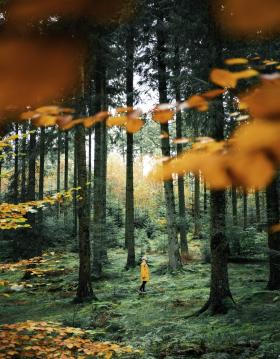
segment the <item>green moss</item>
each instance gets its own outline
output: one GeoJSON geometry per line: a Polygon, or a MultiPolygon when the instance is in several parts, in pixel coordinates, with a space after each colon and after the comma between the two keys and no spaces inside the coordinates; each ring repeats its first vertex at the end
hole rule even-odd
{"type": "MultiPolygon", "coordinates": [[[[106,267],[104,279],[93,284],[99,301],[77,305],[72,303],[77,283],[78,257],[73,254],[63,253],[47,257],[48,261],[41,268],[51,268],[64,267],[71,270],[61,277],[39,277],[28,281],[34,286],[19,292],[9,293],[10,297],[0,296],[0,323],[9,323],[30,320],[47,320],[58,321],[66,325],[80,326],[90,330],[94,339],[120,341],[144,349],[143,358],[190,358],[201,357],[206,354],[219,357],[223,354],[229,354],[231,358],[274,358],[273,355],[280,354],[279,334],[280,306],[279,292],[269,292],[264,290],[268,270],[264,264],[245,265],[231,264],[229,270],[232,292],[237,303],[237,307],[224,316],[212,317],[208,315],[198,317],[186,318],[204,305],[208,297],[210,277],[210,266],[196,261],[187,265],[184,271],[175,276],[158,270],[166,265],[166,257],[155,254],[149,256],[151,264],[151,280],[147,285],[148,295],[139,297],[138,288],[140,284],[138,268],[128,271],[124,270],[126,255],[123,250],[116,250],[109,253],[109,263],[106,267]]],[[[0,279],[20,283],[23,273],[19,270],[0,273],[0,279]]],[[[5,292],[8,288],[0,287],[0,294],[5,292]]]]}

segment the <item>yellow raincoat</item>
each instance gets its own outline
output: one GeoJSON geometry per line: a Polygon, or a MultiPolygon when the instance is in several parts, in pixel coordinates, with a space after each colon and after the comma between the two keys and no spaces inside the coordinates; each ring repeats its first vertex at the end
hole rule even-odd
{"type": "Polygon", "coordinates": [[[140,266],[141,281],[146,281],[147,283],[150,279],[149,267],[148,267],[147,263],[142,262],[140,266]]]}

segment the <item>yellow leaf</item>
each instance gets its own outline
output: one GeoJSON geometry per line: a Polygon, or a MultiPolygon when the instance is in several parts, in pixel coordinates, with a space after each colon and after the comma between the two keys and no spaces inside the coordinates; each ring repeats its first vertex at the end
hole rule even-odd
{"type": "Polygon", "coordinates": [[[126,128],[128,133],[136,133],[140,131],[144,125],[144,121],[141,119],[137,119],[137,118],[135,119],[129,119],[126,124],[126,128]]]}
{"type": "Polygon", "coordinates": [[[159,105],[152,111],[153,120],[162,124],[165,124],[169,122],[173,117],[175,112],[169,108],[168,109],[169,105],[167,104],[165,105],[159,105]]]}
{"type": "Polygon", "coordinates": [[[227,65],[235,65],[246,64],[248,63],[248,59],[244,58],[229,58],[231,59],[226,59],[225,62],[227,65]]]}
{"type": "Polygon", "coordinates": [[[127,116],[119,116],[115,117],[110,117],[108,118],[106,123],[107,127],[112,128],[110,127],[117,126],[122,126],[126,124],[127,120],[127,116]]]}

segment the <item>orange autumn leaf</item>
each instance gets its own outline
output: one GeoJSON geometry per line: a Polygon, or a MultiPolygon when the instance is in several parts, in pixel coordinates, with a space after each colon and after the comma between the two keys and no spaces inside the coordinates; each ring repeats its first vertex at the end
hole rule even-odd
{"type": "Polygon", "coordinates": [[[280,79],[270,81],[268,80],[262,80],[261,85],[257,87],[252,90],[246,95],[241,97],[241,101],[246,104],[251,115],[255,117],[262,118],[274,118],[280,116],[280,104],[279,100],[280,92],[280,79]]]}
{"type": "Polygon", "coordinates": [[[9,20],[12,24],[12,26],[22,26],[27,19],[34,21],[39,21],[53,16],[77,18],[80,17],[89,17],[93,19],[95,23],[99,24],[118,23],[123,21],[127,21],[130,17],[134,15],[134,0],[103,0],[102,2],[94,0],[82,0],[78,1],[74,0],[50,0],[40,3],[36,0],[12,0],[8,2],[7,10],[9,13],[9,20]]]}
{"type": "Polygon", "coordinates": [[[251,153],[258,152],[262,152],[267,154],[267,156],[280,162],[280,148],[279,144],[280,132],[280,123],[278,122],[263,121],[259,120],[260,121],[255,120],[255,121],[247,125],[240,126],[237,130],[234,135],[235,143],[236,147],[241,151],[245,152],[246,151],[251,153]]]}
{"type": "Polygon", "coordinates": [[[127,116],[117,116],[115,117],[109,117],[106,122],[107,127],[112,128],[110,127],[117,126],[122,126],[126,124],[127,122],[127,116]]]}
{"type": "Polygon", "coordinates": [[[26,111],[28,112],[24,112],[20,115],[20,119],[23,120],[29,120],[40,116],[40,114],[38,112],[34,111],[26,111]]]}
{"type": "Polygon", "coordinates": [[[192,95],[186,102],[186,106],[189,108],[195,108],[202,112],[208,110],[208,103],[205,98],[199,95],[192,95]]]}
{"type": "Polygon", "coordinates": [[[116,113],[120,114],[121,113],[130,113],[134,111],[134,108],[132,107],[120,107],[116,109],[116,113]]]}
{"type": "Polygon", "coordinates": [[[76,83],[80,59],[79,50],[83,55],[83,50],[79,44],[71,40],[66,42],[63,38],[51,41],[45,40],[35,40],[19,39],[15,40],[3,37],[0,43],[0,74],[1,78],[0,89],[0,106],[4,111],[8,111],[12,104],[13,110],[17,112],[26,110],[26,106],[39,106],[44,103],[54,100],[70,93],[76,83]]]}
{"type": "Polygon", "coordinates": [[[128,133],[136,133],[140,131],[144,125],[144,121],[141,119],[129,119],[126,124],[126,128],[128,133]]]}
{"type": "Polygon", "coordinates": [[[72,122],[73,117],[69,115],[67,116],[58,116],[57,119],[56,124],[59,128],[60,129],[65,129],[63,128],[71,123],[69,122],[72,122]]]}
{"type": "Polygon", "coordinates": [[[165,124],[172,120],[175,113],[174,111],[170,109],[168,104],[161,104],[163,105],[159,105],[152,111],[153,120],[162,124],[165,124]]]}
{"type": "Polygon", "coordinates": [[[224,60],[225,64],[230,65],[237,65],[248,64],[248,59],[244,58],[230,58],[228,59],[224,60]]]}
{"type": "Polygon", "coordinates": [[[70,120],[69,117],[66,116],[63,121],[61,120],[57,122],[57,124],[61,130],[65,130],[63,131],[69,130],[76,126],[77,125],[83,124],[83,119],[70,120]]]}
{"type": "Polygon", "coordinates": [[[173,143],[176,144],[185,144],[190,142],[191,140],[188,138],[177,138],[173,140],[173,143]]]}
{"type": "Polygon", "coordinates": [[[245,79],[253,77],[260,75],[259,74],[256,70],[250,69],[238,72],[231,72],[226,70],[220,69],[213,69],[210,75],[210,80],[217,85],[227,88],[235,88],[239,79],[245,79]]]}
{"type": "Polygon", "coordinates": [[[232,34],[239,36],[256,37],[259,31],[270,34],[274,31],[279,32],[280,18],[280,4],[278,0],[265,0],[267,1],[259,0],[225,0],[223,3],[223,12],[217,4],[216,9],[216,15],[224,30],[225,30],[232,34]]]}
{"type": "Polygon", "coordinates": [[[60,108],[57,106],[43,106],[38,108],[34,111],[41,114],[55,115],[58,115],[60,112],[60,108]]]}
{"type": "Polygon", "coordinates": [[[202,94],[201,96],[207,100],[212,100],[212,99],[217,97],[223,94],[226,91],[223,89],[212,89],[214,90],[210,90],[202,94]]]}
{"type": "Polygon", "coordinates": [[[37,126],[38,127],[45,127],[54,126],[56,125],[57,117],[55,116],[48,115],[44,115],[37,118],[33,118],[32,121],[33,125],[37,126]]]}
{"type": "Polygon", "coordinates": [[[93,116],[84,119],[84,120],[83,124],[85,128],[90,128],[100,122],[102,122],[107,119],[109,115],[107,111],[103,111],[98,113],[93,116]]]}
{"type": "Polygon", "coordinates": [[[274,233],[280,232],[280,224],[276,224],[274,225],[269,228],[269,232],[273,234],[274,233]]]}
{"type": "Polygon", "coordinates": [[[210,80],[217,85],[227,88],[235,88],[237,84],[237,79],[233,74],[232,72],[226,70],[218,69],[213,69],[210,74],[210,80]]]}

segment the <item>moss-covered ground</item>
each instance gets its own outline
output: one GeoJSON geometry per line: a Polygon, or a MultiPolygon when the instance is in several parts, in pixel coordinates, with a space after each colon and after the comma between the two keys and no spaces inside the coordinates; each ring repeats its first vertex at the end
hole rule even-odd
{"type": "Polygon", "coordinates": [[[232,293],[237,305],[227,315],[210,317],[207,313],[198,317],[188,317],[193,313],[200,309],[208,298],[210,274],[210,266],[197,259],[189,262],[181,273],[174,275],[166,273],[166,256],[158,253],[149,254],[151,277],[147,290],[147,295],[139,295],[138,288],[140,284],[138,268],[128,271],[124,270],[126,256],[125,251],[118,249],[109,252],[109,262],[105,267],[103,279],[93,283],[95,292],[99,300],[81,304],[73,304],[77,282],[78,260],[77,255],[66,252],[49,252],[43,257],[46,261],[34,268],[55,270],[41,276],[36,276],[23,280],[25,269],[2,270],[0,274],[0,282],[7,281],[10,283],[0,286],[0,324],[20,322],[28,320],[58,321],[64,325],[86,328],[91,331],[91,335],[96,339],[104,341],[114,341],[131,345],[138,349],[143,349],[142,357],[147,359],[156,358],[197,358],[214,359],[247,358],[254,359],[261,358],[276,359],[280,358],[280,292],[271,292],[264,290],[268,274],[266,263],[252,264],[230,264],[229,271],[232,293]],[[61,269],[61,273],[55,272],[61,269]]]}

